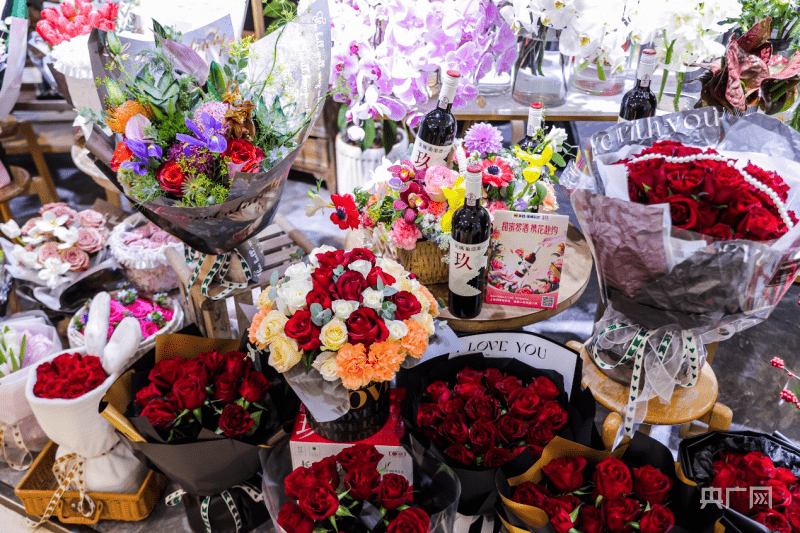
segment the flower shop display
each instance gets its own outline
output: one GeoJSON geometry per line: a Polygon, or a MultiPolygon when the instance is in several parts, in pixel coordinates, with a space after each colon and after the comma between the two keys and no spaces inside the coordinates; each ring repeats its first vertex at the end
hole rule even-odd
{"type": "MultiPolygon", "coordinates": [[[[0,5],[0,10],[4,13],[8,12],[7,5],[12,4],[8,19],[0,21],[0,116],[5,117],[10,113],[18,98],[21,87],[21,76],[25,65],[28,22],[28,15],[26,2],[22,0],[4,0],[0,5]]],[[[11,183],[11,177],[4,164],[0,164],[0,188],[11,183]]]]}
{"type": "Polygon", "coordinates": [[[139,213],[124,220],[114,228],[109,236],[108,243],[110,253],[124,267],[126,277],[141,293],[150,295],[162,292],[168,292],[177,288],[179,282],[176,274],[165,257],[165,249],[172,248],[183,254],[183,244],[176,238],[149,222],[139,213]]]}
{"type": "Polygon", "coordinates": [[[792,143],[797,141],[796,133],[776,120],[759,113],[722,122],[716,109],[707,108],[613,126],[589,140],[592,164],[584,174],[569,167],[560,180],[571,191],[571,199],[580,223],[592,247],[607,307],[587,347],[596,363],[608,376],[630,386],[631,399],[624,413],[624,433],[630,436],[635,422],[643,420],[648,399],[657,396],[668,402],[676,385],[690,387],[695,384],[705,357],[705,344],[725,338],[767,318],[796,275],[793,261],[798,255],[798,230],[794,214],[800,205],[792,143]],[[676,138],[687,140],[686,144],[671,141],[676,138]]]}
{"type": "Polygon", "coordinates": [[[249,340],[254,349],[267,352],[269,365],[282,374],[299,395],[305,406],[310,426],[319,436],[336,441],[354,441],[368,437],[383,426],[389,414],[388,382],[394,378],[402,365],[407,366],[424,355],[436,330],[434,319],[439,313],[439,304],[429,291],[392,259],[377,257],[368,249],[358,248],[345,252],[326,245],[311,251],[308,264],[300,263],[290,266],[281,279],[274,273],[271,284],[259,299],[260,307],[249,330],[249,340]]]}
{"type": "Polygon", "coordinates": [[[595,403],[588,390],[582,391],[579,385],[581,366],[576,353],[533,334],[504,332],[465,336],[460,339],[466,346],[462,351],[426,360],[398,376],[398,386],[407,390],[402,412],[410,433],[456,473],[462,485],[458,512],[465,515],[491,514],[496,497],[494,479],[498,469],[539,457],[544,447],[557,435],[586,444],[597,444],[599,438],[593,426],[595,403]],[[536,362],[523,356],[529,349],[530,353],[547,354],[545,358],[536,362]]]}
{"type": "Polygon", "coordinates": [[[54,470],[58,485],[39,523],[46,520],[53,514],[64,491],[72,489],[79,491],[78,512],[85,517],[93,516],[98,504],[87,496],[87,492],[137,493],[148,470],[121,441],[111,424],[99,414],[98,408],[102,399],[138,349],[141,334],[139,324],[132,318],[125,318],[108,340],[108,315],[104,310],[110,308],[110,295],[102,292],[95,297],[96,304],[106,301],[106,306],[96,305],[91,311],[86,332],[86,347],[55,354],[42,361],[29,373],[25,390],[26,398],[39,424],[50,439],[58,445],[55,461],[54,470]]]}
{"type": "Polygon", "coordinates": [[[279,445],[264,461],[264,491],[266,504],[277,530],[282,533],[340,532],[345,533],[368,532],[406,533],[449,533],[453,531],[459,492],[459,482],[453,472],[425,451],[414,447],[419,445],[411,439],[406,444],[414,461],[412,482],[402,476],[378,470],[377,465],[382,456],[372,445],[359,444],[345,449],[335,456],[323,458],[307,467],[292,468],[286,443],[279,445]]]}
{"type": "MultiPolygon", "coordinates": [[[[137,351],[137,356],[141,356],[156,345],[156,335],[167,333],[174,333],[182,327],[184,314],[181,305],[164,293],[155,294],[152,298],[140,298],[137,291],[132,288],[117,291],[110,300],[108,338],[111,338],[114,331],[124,318],[132,316],[138,321],[141,329],[141,342],[137,351]]],[[[72,348],[84,346],[85,342],[85,331],[92,305],[91,299],[74,315],[67,328],[67,337],[72,348]]]]}
{"type": "MultiPolygon", "coordinates": [[[[683,533],[688,531],[693,509],[686,509],[683,485],[677,475],[671,453],[666,446],[643,434],[637,433],[626,449],[613,452],[597,451],[556,437],[544,450],[541,459],[526,470],[521,468],[515,475],[500,470],[496,479],[506,517],[503,521],[513,532],[536,532],[550,530],[560,533],[574,532],[621,533],[637,529],[643,533],[683,533]]],[[[696,521],[692,521],[692,531],[701,531],[696,521]]]]}
{"type": "Polygon", "coordinates": [[[26,470],[33,458],[32,452],[41,450],[47,442],[47,438],[39,427],[25,398],[25,385],[31,369],[41,360],[50,354],[61,350],[62,346],[57,331],[40,312],[31,312],[30,314],[8,319],[0,323],[0,448],[3,460],[14,470],[26,470]]]}

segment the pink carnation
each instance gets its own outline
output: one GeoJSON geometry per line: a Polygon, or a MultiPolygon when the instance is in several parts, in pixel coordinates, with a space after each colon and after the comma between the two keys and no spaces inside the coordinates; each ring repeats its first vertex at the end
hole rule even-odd
{"type": "Polygon", "coordinates": [[[492,200],[487,204],[487,209],[492,215],[496,211],[505,211],[509,210],[507,205],[505,202],[498,200],[492,200]]]}
{"type": "Polygon", "coordinates": [[[58,243],[54,242],[46,242],[39,247],[37,259],[40,264],[44,264],[45,260],[49,258],[60,258],[61,254],[58,248],[58,243]]]}
{"type": "Polygon", "coordinates": [[[142,336],[145,339],[150,337],[158,332],[160,328],[154,323],[149,321],[141,321],[140,324],[142,336]]]}
{"type": "Polygon", "coordinates": [[[138,319],[142,319],[149,313],[153,310],[153,306],[145,300],[140,299],[136,299],[135,301],[127,306],[125,307],[138,319]]]}
{"type": "Polygon", "coordinates": [[[408,250],[413,250],[417,241],[423,237],[419,229],[416,225],[407,222],[402,218],[395,221],[389,234],[390,238],[396,247],[408,250]]]}
{"type": "Polygon", "coordinates": [[[427,169],[425,176],[425,191],[434,201],[441,202],[446,200],[442,189],[452,187],[458,178],[458,173],[442,165],[438,165],[427,169]]]}

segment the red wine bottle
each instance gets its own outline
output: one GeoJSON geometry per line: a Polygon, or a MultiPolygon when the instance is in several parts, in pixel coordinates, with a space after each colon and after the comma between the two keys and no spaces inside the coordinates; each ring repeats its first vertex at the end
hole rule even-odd
{"type": "Polygon", "coordinates": [[[623,96],[619,115],[618,122],[623,122],[655,116],[657,108],[658,102],[656,95],[650,89],[651,79],[656,67],[657,61],[655,50],[647,49],[642,51],[637,72],[637,78],[635,86],[623,96]]]}
{"type": "Polygon", "coordinates": [[[464,319],[476,317],[481,312],[487,263],[489,242],[491,234],[491,223],[489,213],[481,204],[482,191],[481,187],[482,167],[479,163],[468,166],[465,178],[465,204],[453,213],[449,257],[449,311],[455,317],[464,319]]]}
{"type": "Polygon", "coordinates": [[[410,159],[415,168],[419,170],[438,165],[445,165],[456,135],[456,120],[451,111],[453,101],[460,78],[460,72],[453,70],[449,70],[444,74],[437,107],[425,115],[420,123],[410,159]]]}
{"type": "Polygon", "coordinates": [[[519,144],[520,148],[531,153],[536,148],[543,137],[542,133],[543,113],[544,111],[542,103],[535,102],[530,105],[527,125],[526,136],[519,144]]]}

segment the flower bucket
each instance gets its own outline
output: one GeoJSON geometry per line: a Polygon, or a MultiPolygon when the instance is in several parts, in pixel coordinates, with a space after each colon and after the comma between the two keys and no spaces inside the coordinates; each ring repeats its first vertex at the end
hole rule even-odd
{"type": "Polygon", "coordinates": [[[409,144],[406,132],[401,129],[397,131],[402,137],[387,155],[383,148],[372,148],[362,151],[360,147],[348,144],[339,133],[336,137],[336,164],[337,190],[339,194],[352,193],[355,188],[363,186],[372,178],[372,172],[381,165],[384,157],[392,161],[402,160],[406,154],[409,144]]]}
{"type": "Polygon", "coordinates": [[[379,431],[389,418],[389,382],[373,383],[361,389],[349,391],[350,401],[350,410],[340,418],[329,422],[320,422],[314,419],[310,410],[306,410],[307,419],[310,426],[316,434],[326,439],[337,442],[353,442],[366,439],[379,431]]]}
{"type": "Polygon", "coordinates": [[[419,282],[424,285],[428,285],[444,283],[448,282],[449,270],[449,264],[442,261],[446,252],[430,241],[418,241],[413,250],[397,249],[398,262],[407,270],[415,274],[419,282]]]}

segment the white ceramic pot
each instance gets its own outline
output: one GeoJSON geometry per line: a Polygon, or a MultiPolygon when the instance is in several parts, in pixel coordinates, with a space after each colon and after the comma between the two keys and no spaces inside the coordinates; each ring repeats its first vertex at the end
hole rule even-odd
{"type": "Polygon", "coordinates": [[[336,164],[337,190],[338,194],[352,193],[355,188],[363,185],[372,178],[372,172],[381,165],[383,158],[387,157],[391,162],[401,160],[405,155],[409,145],[407,135],[403,129],[397,130],[402,139],[394,146],[387,156],[383,148],[373,148],[363,151],[357,146],[351,145],[344,141],[341,133],[336,136],[336,164]]]}

